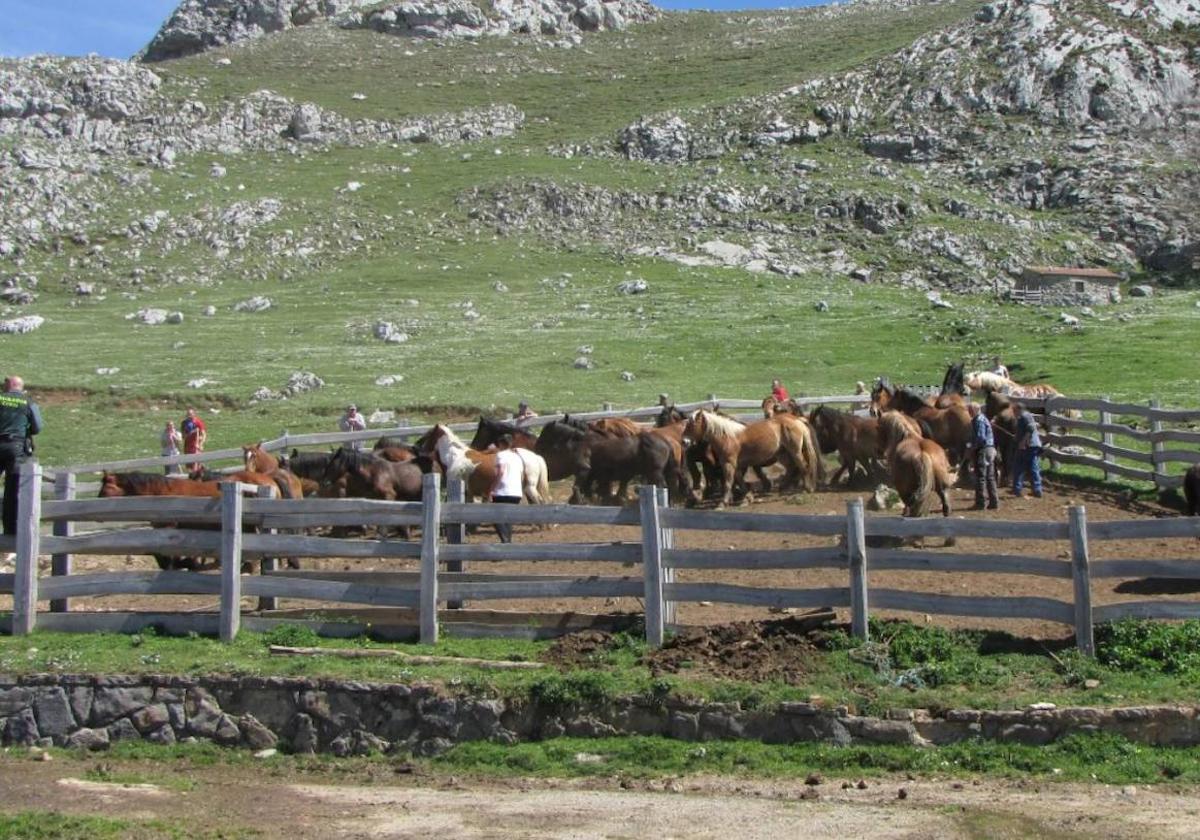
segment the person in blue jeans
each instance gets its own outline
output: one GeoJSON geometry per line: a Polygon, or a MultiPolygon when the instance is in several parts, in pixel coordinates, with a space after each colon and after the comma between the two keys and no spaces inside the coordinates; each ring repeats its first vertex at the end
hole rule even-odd
{"type": "Polygon", "coordinates": [[[1043,487],[1039,461],[1042,445],[1035,417],[1025,411],[1021,403],[1013,402],[1011,406],[1016,422],[1015,442],[1014,446],[1015,454],[1013,469],[1013,494],[1021,497],[1025,473],[1029,473],[1033,496],[1039,498],[1043,496],[1043,487]]]}

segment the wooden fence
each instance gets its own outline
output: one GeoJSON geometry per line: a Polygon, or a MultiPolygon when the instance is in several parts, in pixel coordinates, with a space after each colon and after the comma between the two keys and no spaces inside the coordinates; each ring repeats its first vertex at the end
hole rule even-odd
{"type": "Polygon", "coordinates": [[[126,614],[67,612],[70,597],[125,594],[204,594],[220,596],[220,613],[202,617],[158,614],[142,622],[218,633],[222,639],[234,639],[242,623],[241,598],[256,595],[272,607],[279,598],[417,609],[421,641],[436,642],[443,603],[540,598],[642,597],[648,643],[660,646],[678,603],[703,601],[766,607],[840,607],[849,609],[854,634],[866,639],[870,609],[881,609],[996,619],[1038,619],[1073,626],[1080,649],[1091,654],[1094,623],[1130,616],[1171,619],[1200,618],[1200,603],[1164,599],[1091,607],[1092,578],[1151,576],[1200,580],[1200,566],[1194,559],[1090,561],[1090,541],[1200,537],[1200,517],[1088,523],[1084,507],[1072,507],[1066,522],[864,516],[862,500],[851,500],[844,515],[803,515],[685,510],[667,507],[661,489],[642,487],[637,507],[521,506],[463,503],[460,484],[442,501],[438,475],[425,476],[423,502],[393,503],[352,499],[283,500],[242,496],[247,487],[229,483],[220,499],[144,497],[43,502],[38,491],[42,469],[31,463],[22,470],[16,573],[0,577],[0,590],[13,592],[12,634],[25,634],[37,627],[89,631],[129,627],[126,614]],[[872,571],[914,570],[952,574],[995,573],[1073,580],[1071,601],[1032,595],[980,597],[869,587],[872,571]],[[579,544],[465,544],[455,532],[458,525],[496,523],[637,527],[640,540],[579,544]],[[1060,560],[1053,549],[1044,556],[937,552],[915,549],[867,549],[870,537],[943,537],[1035,540],[1070,544],[1070,560],[1060,560]],[[220,575],[172,571],[70,574],[69,555],[82,552],[102,554],[204,554],[220,557],[220,575]],[[675,580],[677,570],[805,570],[844,569],[845,587],[789,589],[675,580]],[[282,556],[420,560],[418,574],[282,572],[266,559],[262,576],[242,574],[243,559],[282,556]],[[675,532],[685,530],[816,535],[830,540],[825,547],[758,550],[676,549],[675,532]],[[460,564],[543,560],[642,565],[640,574],[593,576],[467,575],[460,564]],[[316,525],[351,524],[422,527],[422,541],[342,539],[281,532],[316,525]],[[85,522],[110,523],[180,522],[184,527],[62,533],[58,525],[85,522]],[[68,558],[49,578],[38,576],[37,558],[42,553],[68,558]],[[58,603],[62,612],[38,613],[39,599],[58,603]],[[41,535],[43,521],[55,524],[54,535],[41,535]]]}
{"type": "Polygon", "coordinates": [[[1180,426],[1200,423],[1200,409],[1163,409],[1155,400],[1146,405],[1111,401],[1107,398],[1089,399],[1054,397],[1044,401],[1045,422],[1053,431],[1046,435],[1047,455],[1056,462],[1089,467],[1102,473],[1106,481],[1116,477],[1151,482],[1160,490],[1180,487],[1183,477],[1168,470],[1173,465],[1185,468],[1200,462],[1200,430],[1180,426]],[[1127,417],[1137,418],[1142,421],[1136,426],[1113,419],[1127,417]],[[1182,448],[1171,444],[1185,444],[1192,448],[1182,448]],[[1086,417],[1094,413],[1095,421],[1086,417]],[[1071,416],[1072,411],[1083,416],[1071,416]]]}

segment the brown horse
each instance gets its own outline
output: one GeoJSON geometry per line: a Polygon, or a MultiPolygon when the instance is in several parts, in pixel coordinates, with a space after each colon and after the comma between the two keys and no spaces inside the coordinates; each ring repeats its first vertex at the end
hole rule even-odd
{"type": "MultiPolygon", "coordinates": [[[[784,487],[801,486],[810,491],[815,490],[822,468],[813,433],[806,420],[785,413],[745,426],[732,419],[700,408],[690,416],[684,431],[684,441],[706,441],[712,448],[722,469],[725,486],[720,505],[729,505],[735,487],[744,490],[744,474],[748,467],[763,467],[782,460],[786,471],[784,487]]],[[[770,489],[770,483],[764,474],[760,473],[764,492],[770,489]]]]}
{"type": "Polygon", "coordinates": [[[952,464],[956,464],[961,458],[972,437],[970,416],[964,404],[951,405],[947,408],[936,408],[916,394],[903,388],[891,388],[884,379],[877,387],[879,391],[878,400],[873,392],[873,403],[879,407],[880,413],[890,410],[898,410],[914,418],[928,430],[926,436],[937,442],[946,452],[952,464]]]}
{"type": "Polygon", "coordinates": [[[946,491],[954,484],[956,477],[949,464],[945,451],[935,442],[921,436],[911,419],[898,412],[886,412],[880,419],[880,439],[894,486],[905,504],[904,515],[910,517],[925,516],[932,495],[936,493],[941,500],[943,516],[950,516],[950,506],[946,491]]]}
{"type": "MultiPolygon", "coordinates": [[[[123,473],[103,472],[99,495],[102,499],[132,496],[198,497],[207,498],[220,498],[222,482],[214,480],[196,480],[180,477],[170,477],[154,473],[123,473]]],[[[195,570],[203,566],[204,557],[159,554],[155,553],[153,557],[162,570],[195,570]]],[[[180,523],[173,521],[153,521],[149,524],[154,528],[178,528],[180,523]]],[[[196,530],[218,530],[218,525],[192,524],[188,528],[196,530]]],[[[252,568],[249,563],[243,561],[242,572],[248,572],[252,568]]]]}
{"type": "Polygon", "coordinates": [[[703,441],[687,441],[683,438],[688,416],[672,405],[664,406],[655,422],[656,428],[669,430],[670,435],[678,435],[685,454],[683,462],[686,466],[686,479],[690,485],[688,503],[694,503],[695,498],[692,494],[698,492],[703,485],[705,497],[718,498],[723,491],[722,484],[722,470],[711,447],[703,441]]]}
{"type": "Polygon", "coordinates": [[[879,447],[879,428],[878,419],[873,417],[867,418],[840,412],[822,405],[813,410],[808,418],[816,434],[822,454],[827,454],[838,451],[840,466],[830,479],[830,485],[836,484],[840,475],[845,472],[848,485],[853,481],[856,465],[861,466],[866,474],[870,475],[871,465],[876,458],[879,447]]]}
{"type": "Polygon", "coordinates": [[[305,488],[300,478],[287,469],[282,467],[276,457],[262,448],[262,442],[254,445],[242,447],[244,461],[247,473],[266,475],[280,488],[282,498],[300,499],[305,495],[305,488]],[[283,493],[285,483],[287,488],[287,494],[283,493]]]}
{"type": "Polygon", "coordinates": [[[765,418],[768,419],[777,414],[791,412],[793,407],[787,402],[778,400],[773,396],[769,396],[764,398],[761,404],[761,409],[765,418]]]}
{"type": "Polygon", "coordinates": [[[344,487],[344,493],[346,497],[377,499],[389,501],[416,501],[422,498],[422,475],[433,466],[427,458],[398,463],[381,458],[373,453],[369,453],[342,446],[331,455],[326,465],[320,482],[323,487],[344,487]]]}
{"type": "Polygon", "coordinates": [[[610,417],[593,420],[588,425],[589,429],[595,433],[611,437],[635,437],[643,431],[642,427],[634,421],[624,417],[610,417]]]}

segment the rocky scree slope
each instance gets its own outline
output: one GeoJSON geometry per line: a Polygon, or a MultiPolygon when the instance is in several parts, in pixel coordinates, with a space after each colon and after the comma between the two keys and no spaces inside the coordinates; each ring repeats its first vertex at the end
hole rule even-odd
{"type": "Polygon", "coordinates": [[[460,0],[385,2],[374,0],[184,0],[141,54],[147,62],[176,58],[298,27],[330,21],[345,28],[365,28],[393,35],[436,38],[518,34],[558,36],[586,31],[619,30],[629,23],[652,20],[659,12],[646,0],[460,0]]]}
{"type": "MultiPolygon", "coordinates": [[[[779,265],[804,265],[794,238],[840,232],[879,250],[888,246],[950,261],[943,278],[956,290],[969,291],[981,272],[997,272],[994,284],[1002,287],[1040,252],[1035,241],[1077,236],[1057,258],[1078,263],[1103,262],[1125,270],[1172,272],[1183,278],[1195,277],[1200,232],[1195,199],[1200,182],[1200,4],[1167,0],[1105,4],[1086,0],[987,3],[969,22],[921,38],[905,50],[846,74],[813,80],[773,94],[694,112],[658,114],[629,125],[610,140],[555,150],[559,154],[620,155],[632,160],[673,164],[738,159],[752,172],[771,175],[775,183],[752,190],[711,178],[685,196],[584,197],[576,207],[561,189],[540,184],[506,185],[494,199],[473,208],[475,215],[511,224],[591,228],[590,215],[611,216],[613,206],[683,210],[673,227],[725,227],[775,239],[764,247],[780,252],[779,265]],[[799,158],[806,146],[814,153],[842,146],[864,154],[867,188],[833,189],[821,162],[799,158]],[[931,214],[994,222],[1012,230],[1008,239],[906,230],[903,222],[931,214]],[[772,224],[754,215],[772,210],[820,221],[772,224]],[[524,220],[512,192],[526,192],[524,220]]],[[[659,252],[687,244],[661,237],[641,244],[659,252]]],[[[724,174],[721,167],[707,166],[706,175],[724,174]]]]}

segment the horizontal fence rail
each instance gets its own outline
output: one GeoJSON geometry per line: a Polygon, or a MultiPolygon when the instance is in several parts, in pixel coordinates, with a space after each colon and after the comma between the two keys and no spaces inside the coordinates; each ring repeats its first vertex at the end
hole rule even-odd
{"type": "MultiPolygon", "coordinates": [[[[12,633],[27,634],[45,617],[45,626],[80,629],[136,625],[137,619],[59,617],[73,598],[119,595],[203,595],[221,600],[215,623],[201,623],[232,640],[242,625],[242,598],[256,597],[269,606],[281,599],[413,610],[418,617],[422,640],[436,642],[443,605],[466,601],[581,598],[638,598],[643,600],[647,640],[660,645],[680,603],[708,602],[780,609],[829,607],[848,608],[854,634],[866,638],[870,609],[997,619],[1032,619],[1074,626],[1078,647],[1091,653],[1094,623],[1130,616],[1167,619],[1200,617],[1200,604],[1175,600],[1135,601],[1092,607],[1092,578],[1164,577],[1200,581],[1200,564],[1187,558],[1090,560],[1090,542],[1200,538],[1200,518],[1165,518],[1088,523],[1084,507],[1071,507],[1066,521],[1027,522],[933,517],[920,519],[865,515],[861,500],[850,501],[844,515],[774,514],[671,509],[661,489],[641,487],[638,505],[626,508],[476,504],[442,500],[440,477],[426,475],[421,502],[385,502],[355,499],[283,500],[242,494],[249,486],[225,485],[220,499],[149,497],[41,501],[41,467],[31,462],[20,469],[19,533],[6,541],[18,552],[16,573],[0,575],[0,592],[13,593],[12,633]],[[982,573],[1072,580],[1072,600],[1018,594],[990,597],[869,586],[869,573],[901,571],[972,575],[982,573]],[[220,575],[165,570],[72,574],[69,563],[56,565],[52,576],[39,577],[36,560],[42,553],[64,558],[81,553],[215,557],[220,575]],[[460,530],[467,523],[590,525],[615,528],[610,542],[464,543],[460,530]],[[871,538],[929,538],[1013,540],[1069,544],[1069,560],[1050,547],[1051,556],[871,547],[871,538]],[[846,585],[809,588],[676,580],[676,572],[789,570],[800,572],[814,569],[846,570],[846,585]],[[800,535],[828,539],[828,545],[758,549],[676,548],[675,535],[682,530],[800,535]],[[367,572],[277,571],[279,557],[404,559],[420,562],[415,570],[367,572]],[[463,572],[467,563],[554,562],[614,564],[609,574],[551,575],[463,572]],[[320,536],[287,531],[351,522],[383,526],[420,525],[421,541],[320,536]],[[131,524],[122,530],[78,530],[82,523],[131,524]],[[261,558],[263,575],[243,574],[248,558],[261,558]],[[37,602],[50,600],[54,613],[39,616],[37,602]],[[42,522],[51,523],[54,534],[41,534],[42,522]],[[640,571],[623,575],[619,568],[640,566],[640,571]],[[147,527],[167,521],[181,527],[147,527]]],[[[462,499],[461,484],[448,488],[450,499],[462,499]]],[[[170,627],[197,622],[183,616],[170,627]]]]}

